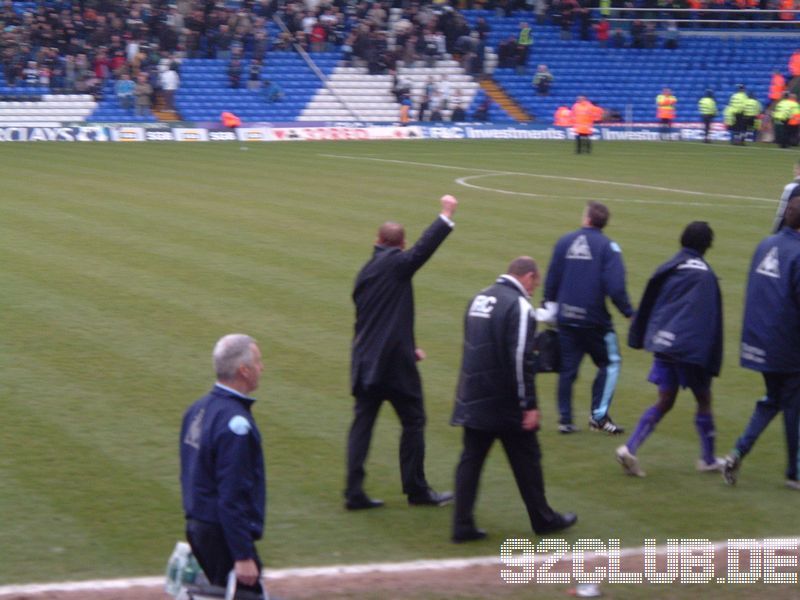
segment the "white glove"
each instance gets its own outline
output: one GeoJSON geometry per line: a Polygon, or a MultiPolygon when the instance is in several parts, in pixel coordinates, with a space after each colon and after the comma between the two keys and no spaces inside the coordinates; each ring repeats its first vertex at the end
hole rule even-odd
{"type": "Polygon", "coordinates": [[[549,324],[555,324],[558,311],[558,303],[550,301],[544,303],[544,307],[534,309],[535,318],[539,322],[549,324]]]}

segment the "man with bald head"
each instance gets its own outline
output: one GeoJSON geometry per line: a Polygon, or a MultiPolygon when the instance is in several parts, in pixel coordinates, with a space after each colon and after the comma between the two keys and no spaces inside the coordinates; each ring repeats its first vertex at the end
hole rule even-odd
{"type": "Polygon", "coordinates": [[[403,493],[407,495],[410,505],[442,506],[452,501],[452,493],[437,493],[428,486],[424,471],[425,442],[424,435],[425,416],[421,382],[416,362],[424,358],[422,350],[416,347],[414,336],[414,307],[412,277],[427,261],[453,229],[452,219],[457,205],[456,197],[445,195],[440,199],[441,213],[410,249],[405,250],[405,232],[403,226],[394,222],[386,222],[379,228],[372,257],[362,268],[357,277],[352,297],[356,308],[355,334],[352,345],[351,392],[355,398],[354,417],[348,437],[345,507],[349,510],[379,508],[384,502],[369,497],[364,490],[365,463],[376,418],[384,400],[390,401],[400,420],[402,428],[399,451],[403,493]]]}

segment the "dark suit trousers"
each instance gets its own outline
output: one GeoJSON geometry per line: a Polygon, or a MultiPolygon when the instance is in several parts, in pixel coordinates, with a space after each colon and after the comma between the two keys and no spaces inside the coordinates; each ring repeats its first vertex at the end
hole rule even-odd
{"type": "MultiPolygon", "coordinates": [[[[221,525],[189,519],[186,526],[187,539],[194,555],[210,583],[215,586],[226,587],[229,573],[234,567],[234,560],[228,548],[221,525]]],[[[262,588],[260,582],[253,586],[248,586],[238,583],[237,588],[237,598],[239,591],[262,593],[262,588]]],[[[254,558],[259,570],[262,571],[262,564],[257,554],[254,558]]]]}
{"type": "MultiPolygon", "coordinates": [[[[426,420],[422,398],[388,398],[400,420],[402,428],[399,451],[400,467],[403,493],[412,496],[426,493],[428,486],[424,472],[424,460],[425,452],[424,429],[426,420]]],[[[345,497],[349,499],[356,499],[364,495],[363,484],[365,476],[364,464],[369,450],[374,424],[383,401],[381,397],[362,395],[355,398],[354,417],[349,434],[347,456],[347,477],[345,497]]]]}
{"type": "Polygon", "coordinates": [[[549,528],[558,520],[558,514],[548,505],[544,491],[544,481],[540,461],[541,455],[536,433],[527,431],[499,432],[492,432],[463,427],[463,451],[456,470],[455,499],[453,533],[457,535],[475,528],[474,510],[481,472],[486,458],[495,439],[499,439],[502,443],[528,514],[532,529],[536,532],[549,528]]]}

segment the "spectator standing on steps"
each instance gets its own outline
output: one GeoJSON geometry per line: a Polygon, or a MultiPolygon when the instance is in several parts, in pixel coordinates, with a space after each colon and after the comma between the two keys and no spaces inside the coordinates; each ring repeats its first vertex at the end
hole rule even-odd
{"type": "Polygon", "coordinates": [[[550,88],[554,79],[552,74],[545,64],[539,64],[537,70],[537,72],[532,81],[532,85],[536,88],[537,94],[545,96],[549,95],[550,88]]]}
{"type": "Polygon", "coordinates": [[[135,96],[135,109],[136,115],[141,117],[149,115],[151,104],[151,97],[153,93],[153,89],[149,82],[148,75],[144,72],[140,72],[137,78],[134,94],[135,96]]]}
{"type": "Polygon", "coordinates": [[[126,110],[129,111],[133,109],[134,101],[134,97],[136,84],[132,81],[127,73],[122,73],[120,77],[115,84],[115,91],[121,107],[126,110]]]}
{"type": "Polygon", "coordinates": [[[532,30],[527,22],[520,22],[519,27],[519,31],[517,41],[517,73],[524,73],[526,69],[533,40],[532,30]]]}
{"type": "Polygon", "coordinates": [[[252,59],[248,68],[248,77],[247,88],[252,91],[255,91],[259,89],[261,85],[261,72],[262,64],[260,60],[256,59],[252,59]]]}
{"type": "Polygon", "coordinates": [[[174,63],[170,62],[167,66],[166,70],[161,73],[160,78],[161,86],[163,93],[165,106],[165,110],[172,112],[175,112],[175,96],[180,84],[180,78],[177,72],[176,72],[174,63]]]}

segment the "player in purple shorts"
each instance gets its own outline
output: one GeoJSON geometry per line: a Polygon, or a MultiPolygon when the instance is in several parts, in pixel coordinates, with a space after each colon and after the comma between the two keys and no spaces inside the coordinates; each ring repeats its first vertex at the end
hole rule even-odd
{"type": "Polygon", "coordinates": [[[673,390],[689,388],[696,396],[710,393],[711,382],[712,376],[702,367],[672,359],[669,355],[657,353],[654,357],[653,365],[648,376],[648,381],[658,386],[660,393],[667,393],[673,390]]]}
{"type": "Polygon", "coordinates": [[[722,304],[717,277],[703,257],[713,240],[713,232],[707,222],[691,222],[681,236],[681,250],[668,261],[659,267],[649,281],[630,328],[628,343],[632,348],[644,348],[655,355],[648,380],[658,386],[658,402],[644,412],[626,444],[616,449],[616,458],[627,474],[642,477],[646,475],[640,467],[636,453],[664,415],[673,408],[679,389],[690,388],[697,402],[695,424],[700,440],[701,457],[696,464],[699,471],[719,471],[725,463],[714,455],[714,425],[712,411],[711,379],[719,374],[722,360],[722,304]]]}

